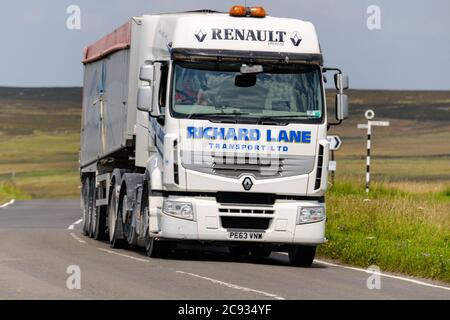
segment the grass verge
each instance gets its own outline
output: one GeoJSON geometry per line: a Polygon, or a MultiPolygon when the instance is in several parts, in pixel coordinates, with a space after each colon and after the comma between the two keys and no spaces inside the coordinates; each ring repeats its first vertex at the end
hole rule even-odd
{"type": "Polygon", "coordinates": [[[397,272],[450,282],[450,187],[439,193],[416,193],[401,191],[391,187],[384,187],[380,184],[374,186],[371,192],[369,202],[362,188],[357,189],[354,182],[341,182],[336,184],[330,189],[327,199],[328,212],[327,231],[328,243],[319,247],[318,255],[340,260],[345,263],[366,267],[376,265],[385,271],[397,272]]]}
{"type": "Polygon", "coordinates": [[[28,195],[21,189],[11,182],[0,182],[0,205],[1,205],[13,199],[22,200],[26,200],[32,198],[28,195]]]}

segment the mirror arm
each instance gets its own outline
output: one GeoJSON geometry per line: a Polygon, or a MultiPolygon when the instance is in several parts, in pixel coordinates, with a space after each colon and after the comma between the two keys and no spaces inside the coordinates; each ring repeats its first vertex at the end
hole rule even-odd
{"type": "MultiPolygon", "coordinates": [[[[339,68],[335,68],[323,67],[322,69],[322,73],[326,73],[328,71],[336,71],[338,75],[339,74],[342,74],[342,70],[339,68]]],[[[340,94],[343,94],[344,92],[345,91],[341,88],[339,91],[340,94]]]]}
{"type": "Polygon", "coordinates": [[[342,74],[342,73],[341,69],[337,68],[333,68],[326,67],[322,68],[322,72],[324,73],[328,71],[336,71],[340,74],[342,74]]]}
{"type": "Polygon", "coordinates": [[[150,112],[150,117],[155,118],[158,123],[163,126],[165,125],[165,115],[162,114],[157,116],[152,116],[150,112]]]}
{"type": "Polygon", "coordinates": [[[329,130],[331,126],[336,126],[340,125],[343,121],[344,120],[339,120],[338,122],[334,123],[328,123],[328,130],[329,130]]]}

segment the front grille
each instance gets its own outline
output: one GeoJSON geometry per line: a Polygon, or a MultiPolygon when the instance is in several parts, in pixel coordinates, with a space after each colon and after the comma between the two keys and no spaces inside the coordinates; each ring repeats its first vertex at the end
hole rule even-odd
{"type": "Polygon", "coordinates": [[[251,174],[256,177],[265,177],[281,176],[283,169],[284,159],[276,158],[269,158],[237,156],[232,157],[218,156],[212,156],[212,169],[215,174],[220,175],[237,178],[242,174],[251,174]]]}
{"type": "Polygon", "coordinates": [[[264,218],[242,217],[221,217],[222,227],[228,229],[235,229],[258,230],[268,230],[271,218],[264,218]]]}
{"type": "Polygon", "coordinates": [[[244,175],[251,175],[258,179],[286,177],[307,174],[313,171],[314,163],[314,156],[294,156],[272,157],[249,156],[248,154],[222,154],[191,152],[184,151],[182,155],[183,165],[186,169],[227,177],[238,178],[244,175]]]}
{"type": "Polygon", "coordinates": [[[274,214],[274,210],[268,209],[259,209],[239,208],[220,208],[219,211],[221,213],[232,213],[251,214],[274,214]]]}

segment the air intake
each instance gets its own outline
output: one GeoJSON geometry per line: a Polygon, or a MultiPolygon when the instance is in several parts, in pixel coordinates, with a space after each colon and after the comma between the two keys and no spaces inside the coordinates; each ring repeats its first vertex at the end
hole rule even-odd
{"type": "Polygon", "coordinates": [[[178,143],[176,139],[173,144],[173,148],[174,156],[173,155],[174,162],[173,167],[174,165],[174,183],[178,185],[179,183],[179,178],[178,155],[178,143]]]}
{"type": "Polygon", "coordinates": [[[321,183],[322,174],[323,168],[323,162],[324,148],[321,144],[319,147],[319,151],[317,167],[315,183],[315,190],[320,189],[321,183]]]}
{"type": "Polygon", "coordinates": [[[269,227],[271,219],[269,218],[263,218],[243,217],[221,217],[222,227],[226,229],[232,229],[255,230],[267,230],[269,227]]]}

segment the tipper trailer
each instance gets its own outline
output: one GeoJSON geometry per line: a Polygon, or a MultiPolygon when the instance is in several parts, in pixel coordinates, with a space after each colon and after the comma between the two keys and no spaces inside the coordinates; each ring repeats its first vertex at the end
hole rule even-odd
{"type": "Polygon", "coordinates": [[[344,90],[348,88],[348,78],[335,68],[324,68],[322,54],[314,26],[309,22],[293,19],[269,17],[261,7],[248,8],[235,6],[227,14],[207,10],[136,17],[104,38],[85,49],[80,164],[82,189],[83,233],[96,239],[109,238],[112,248],[124,245],[144,246],[150,257],[167,255],[178,245],[185,243],[209,243],[227,246],[233,254],[267,256],[273,251],[287,251],[292,265],[309,266],[313,261],[317,245],[325,242],[326,196],[329,154],[327,131],[331,125],[339,124],[348,114],[348,102],[344,90]],[[323,73],[333,71],[336,88],[336,122],[330,123],[327,118],[323,73]]]}

